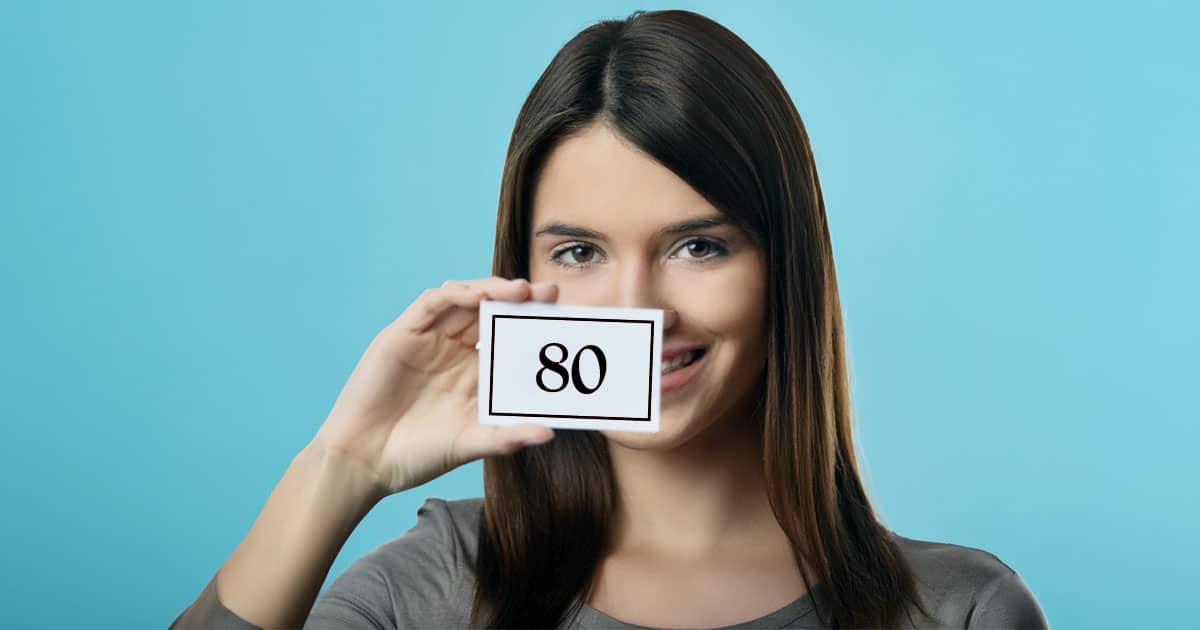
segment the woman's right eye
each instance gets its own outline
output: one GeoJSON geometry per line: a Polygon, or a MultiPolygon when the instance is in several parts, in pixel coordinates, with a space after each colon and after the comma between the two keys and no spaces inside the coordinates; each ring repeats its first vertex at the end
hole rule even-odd
{"type": "Polygon", "coordinates": [[[580,267],[589,265],[594,263],[598,250],[594,247],[585,243],[572,243],[556,249],[551,255],[552,262],[561,266],[570,267],[580,267]]]}

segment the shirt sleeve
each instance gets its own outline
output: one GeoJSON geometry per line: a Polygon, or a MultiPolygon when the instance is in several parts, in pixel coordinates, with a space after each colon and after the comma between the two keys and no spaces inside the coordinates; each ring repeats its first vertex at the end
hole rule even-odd
{"type": "Polygon", "coordinates": [[[1017,573],[1011,572],[994,579],[981,591],[978,599],[968,618],[967,628],[972,630],[979,629],[1013,629],[1046,630],[1050,626],[1040,605],[1029,588],[1017,573]]]}

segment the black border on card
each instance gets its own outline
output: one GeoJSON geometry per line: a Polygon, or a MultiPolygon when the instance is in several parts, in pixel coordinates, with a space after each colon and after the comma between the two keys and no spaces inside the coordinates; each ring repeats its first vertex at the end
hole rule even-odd
{"type": "Polygon", "coordinates": [[[579,419],[583,420],[598,419],[605,420],[650,421],[653,395],[653,384],[654,320],[645,320],[614,318],[575,317],[565,316],[532,316],[492,314],[491,329],[491,341],[489,351],[489,416],[579,419]],[[650,324],[650,357],[648,375],[647,417],[601,416],[593,416],[504,412],[498,413],[494,411],[494,377],[496,320],[501,318],[518,319],[560,320],[631,323],[650,324]]]}

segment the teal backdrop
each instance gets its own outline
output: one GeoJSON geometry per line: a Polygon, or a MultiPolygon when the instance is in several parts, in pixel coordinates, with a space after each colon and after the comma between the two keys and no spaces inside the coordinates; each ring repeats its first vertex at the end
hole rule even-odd
{"type": "MultiPolygon", "coordinates": [[[[242,538],[293,455],[312,437],[367,343],[425,287],[489,273],[499,180],[506,144],[523,98],[557,49],[589,23],[660,3],[59,2],[0,4],[0,225],[2,450],[5,556],[2,594],[6,627],[163,628],[193,599],[242,538]]],[[[772,65],[793,97],[811,136],[829,214],[847,325],[860,448],[869,489],[886,523],[905,536],[987,548],[1020,572],[1057,628],[1166,627],[1194,614],[1196,586],[1198,368],[1200,185],[1199,11],[1190,3],[679,2],[732,28],[772,65]]],[[[329,575],[410,527],[423,498],[480,496],[482,467],[476,463],[383,502],[355,530],[329,575]]]]}

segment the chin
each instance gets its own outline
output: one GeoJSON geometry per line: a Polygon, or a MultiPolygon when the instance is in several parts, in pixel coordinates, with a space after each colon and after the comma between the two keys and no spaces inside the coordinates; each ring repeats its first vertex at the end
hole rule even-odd
{"type": "Polygon", "coordinates": [[[616,431],[600,431],[610,443],[634,450],[669,450],[683,445],[704,431],[712,421],[706,422],[697,414],[691,411],[676,411],[663,409],[660,419],[660,428],[658,432],[616,431]]]}

